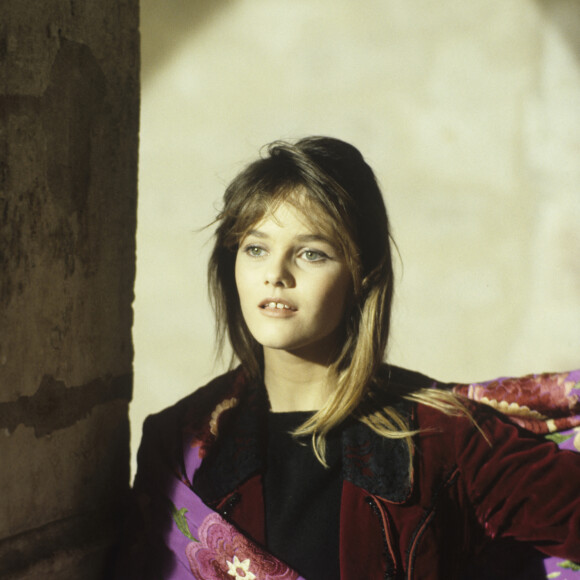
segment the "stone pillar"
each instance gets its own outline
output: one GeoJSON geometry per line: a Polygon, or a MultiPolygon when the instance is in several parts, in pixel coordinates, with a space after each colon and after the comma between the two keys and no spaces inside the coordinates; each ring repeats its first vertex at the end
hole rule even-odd
{"type": "Polygon", "coordinates": [[[138,0],[46,0],[2,0],[0,24],[0,579],[103,579],[106,559],[116,533],[121,504],[129,487],[129,439],[128,404],[131,397],[133,348],[131,338],[133,287],[134,282],[139,99],[139,55],[138,0]]]}

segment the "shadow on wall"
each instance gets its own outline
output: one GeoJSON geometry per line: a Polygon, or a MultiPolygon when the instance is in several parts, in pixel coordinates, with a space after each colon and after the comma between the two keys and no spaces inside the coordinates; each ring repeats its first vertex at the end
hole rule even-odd
{"type": "Polygon", "coordinates": [[[580,3],[576,0],[536,0],[536,2],[541,9],[546,18],[550,20],[554,25],[562,34],[568,44],[578,63],[580,63],[580,36],[578,33],[580,26],[580,3]]]}
{"type": "MultiPolygon", "coordinates": [[[[165,0],[161,3],[157,0],[141,0],[140,6],[141,16],[141,37],[147,39],[142,44],[142,60],[141,77],[144,84],[154,75],[156,71],[161,69],[183,42],[204,25],[222,9],[232,4],[237,0],[165,0]]],[[[574,55],[580,63],[580,36],[577,31],[580,26],[580,3],[576,0],[534,0],[548,19],[550,19],[561,32],[571,47],[574,55]]]]}
{"type": "Polygon", "coordinates": [[[162,69],[182,43],[206,23],[210,19],[223,8],[233,4],[236,0],[165,0],[161,3],[157,0],[141,0],[140,5],[141,18],[142,58],[141,78],[144,85],[154,75],[156,71],[162,69]]]}

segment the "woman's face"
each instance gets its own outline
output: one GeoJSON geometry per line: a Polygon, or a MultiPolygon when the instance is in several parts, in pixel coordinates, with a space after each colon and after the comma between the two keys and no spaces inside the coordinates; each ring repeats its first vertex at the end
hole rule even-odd
{"type": "Polygon", "coordinates": [[[235,265],[235,277],[243,316],[252,336],[266,349],[283,349],[310,359],[326,359],[333,355],[342,337],[342,324],[352,288],[351,274],[337,245],[326,237],[292,204],[284,202],[254,226],[240,242],[235,265]]]}

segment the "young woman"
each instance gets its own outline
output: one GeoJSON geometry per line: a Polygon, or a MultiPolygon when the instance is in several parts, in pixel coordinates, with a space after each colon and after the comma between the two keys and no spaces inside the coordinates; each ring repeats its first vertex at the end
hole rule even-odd
{"type": "MultiPolygon", "coordinates": [[[[355,147],[332,138],[312,137],[293,143],[278,142],[234,179],[226,191],[209,268],[210,285],[222,343],[227,335],[240,366],[145,422],[134,489],[142,516],[135,515],[136,538],[121,576],[139,578],[349,579],[400,578],[426,579],[483,578],[485,554],[493,553],[491,578],[516,577],[504,554],[532,550],[580,562],[580,455],[533,436],[487,406],[478,405],[424,376],[383,363],[389,333],[393,280],[389,224],[382,196],[372,171],[355,147]]],[[[545,384],[558,385],[561,411],[575,409],[571,391],[580,379],[580,372],[526,378],[536,390],[545,384]]],[[[538,577],[526,567],[522,578],[538,577]]]]}

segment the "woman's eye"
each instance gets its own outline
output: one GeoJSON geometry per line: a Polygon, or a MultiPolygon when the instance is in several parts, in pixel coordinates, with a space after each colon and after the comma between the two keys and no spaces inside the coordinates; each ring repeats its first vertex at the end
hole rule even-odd
{"type": "Polygon", "coordinates": [[[304,250],[301,255],[302,258],[309,262],[314,262],[321,261],[327,258],[328,256],[322,252],[314,250],[304,250]]]}
{"type": "Polygon", "coordinates": [[[250,245],[245,248],[245,253],[252,257],[262,257],[266,252],[264,249],[258,246],[250,245]]]}

